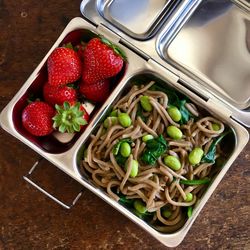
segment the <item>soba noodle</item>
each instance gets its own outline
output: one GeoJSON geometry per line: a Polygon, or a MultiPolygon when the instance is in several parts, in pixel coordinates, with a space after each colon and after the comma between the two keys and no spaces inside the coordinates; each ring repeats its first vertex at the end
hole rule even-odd
{"type": "Polygon", "coordinates": [[[190,113],[190,119],[185,125],[177,122],[172,119],[167,110],[169,106],[169,97],[165,92],[150,90],[155,83],[153,81],[145,85],[134,85],[128,93],[113,107],[118,113],[125,112],[131,117],[132,124],[127,129],[118,124],[113,124],[111,119],[108,120],[108,127],[107,130],[102,124],[96,134],[91,135],[91,139],[87,148],[85,157],[82,162],[82,167],[98,187],[104,188],[110,197],[118,201],[123,197],[128,201],[140,200],[146,206],[147,222],[160,231],[165,232],[171,232],[176,230],[183,225],[187,217],[187,211],[186,207],[193,207],[204,191],[206,184],[198,185],[189,185],[183,184],[183,181],[204,179],[206,177],[211,177],[210,173],[214,163],[201,162],[195,166],[190,163],[188,157],[191,151],[196,147],[201,147],[206,155],[214,139],[222,134],[225,129],[224,124],[211,116],[201,117],[200,112],[194,104],[190,103],[186,103],[185,107],[190,113]],[[168,145],[165,151],[156,161],[155,165],[148,165],[143,162],[141,157],[148,144],[142,141],[143,135],[152,135],[155,139],[162,134],[168,145]],[[127,157],[126,166],[119,164],[113,151],[115,145],[124,138],[129,139],[131,148],[131,154],[127,157]],[[143,114],[146,120],[137,114],[140,108],[140,98],[143,94],[147,95],[152,108],[151,112],[144,111],[143,114]],[[166,126],[174,125],[181,130],[183,134],[182,139],[178,140],[171,139],[166,132],[166,126]],[[167,154],[175,157],[180,160],[181,168],[176,171],[165,164],[163,159],[167,154]],[[136,160],[139,164],[138,173],[135,177],[131,177],[132,165],[132,160],[136,160]],[[192,193],[192,201],[186,201],[188,193],[192,193]],[[219,129],[213,131],[213,124],[217,124],[219,129]],[[169,210],[169,216],[164,215],[164,210],[169,210]]]}

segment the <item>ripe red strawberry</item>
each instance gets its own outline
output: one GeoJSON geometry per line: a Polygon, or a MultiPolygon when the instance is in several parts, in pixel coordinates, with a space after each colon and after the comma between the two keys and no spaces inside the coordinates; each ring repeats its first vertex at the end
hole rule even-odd
{"type": "Polygon", "coordinates": [[[80,78],[82,69],[81,61],[79,58],[77,53],[73,50],[69,48],[61,47],[59,47],[54,50],[51,54],[48,59],[47,65],[48,71],[48,80],[49,84],[54,86],[65,85],[68,83],[70,83],[74,82],[80,78]]]}
{"type": "Polygon", "coordinates": [[[109,90],[110,80],[108,79],[104,79],[106,80],[101,80],[96,83],[92,84],[88,84],[84,82],[83,81],[80,85],[80,89],[79,90],[81,94],[82,94],[88,99],[92,101],[99,102],[103,102],[106,100],[109,95],[109,90]]]}
{"type": "Polygon", "coordinates": [[[45,101],[53,106],[56,104],[61,105],[66,101],[71,102],[76,102],[77,97],[77,93],[75,89],[72,88],[65,85],[66,86],[55,86],[51,85],[48,83],[46,83],[43,88],[43,96],[45,101]]]}
{"type": "Polygon", "coordinates": [[[92,84],[104,79],[112,77],[118,74],[121,70],[123,66],[123,60],[124,54],[119,47],[114,45],[106,39],[93,38],[87,44],[83,53],[84,58],[83,65],[82,77],[83,81],[87,84],[92,84]]]}
{"type": "Polygon", "coordinates": [[[32,134],[32,135],[39,136],[44,136],[50,134],[53,130],[53,123],[52,119],[55,114],[55,110],[48,104],[44,102],[38,101],[34,101],[36,102],[31,103],[27,106],[24,109],[22,113],[22,123],[26,130],[32,134]]]}
{"type": "Polygon", "coordinates": [[[53,118],[54,123],[53,126],[54,128],[58,128],[59,132],[63,133],[66,132],[70,133],[79,132],[84,125],[86,125],[89,119],[89,115],[88,114],[84,108],[79,102],[75,103],[64,102],[63,106],[55,105],[56,109],[56,114],[53,118]]]}

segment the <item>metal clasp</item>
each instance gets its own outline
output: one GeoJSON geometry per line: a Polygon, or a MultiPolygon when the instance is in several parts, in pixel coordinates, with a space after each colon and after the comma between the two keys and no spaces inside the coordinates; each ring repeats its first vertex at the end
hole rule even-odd
{"type": "Polygon", "coordinates": [[[80,192],[78,194],[75,199],[74,199],[70,205],[68,205],[63,202],[48,192],[29,178],[33,172],[42,160],[44,160],[44,158],[40,158],[39,160],[35,162],[31,169],[29,171],[27,175],[23,176],[24,180],[25,180],[30,184],[36,188],[41,192],[57,203],[63,207],[67,209],[71,209],[76,203],[83,193],[83,190],[80,192]]]}

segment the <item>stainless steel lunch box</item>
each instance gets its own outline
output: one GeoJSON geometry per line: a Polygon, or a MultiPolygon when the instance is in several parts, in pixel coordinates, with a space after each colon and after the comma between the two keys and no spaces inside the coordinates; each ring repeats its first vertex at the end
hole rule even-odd
{"type": "MultiPolygon", "coordinates": [[[[50,50],[22,87],[2,112],[0,118],[1,125],[5,130],[30,147],[46,159],[94,193],[148,232],[165,245],[171,247],[177,246],[183,239],[199,213],[227,171],[249,140],[248,132],[242,125],[250,127],[250,5],[248,1],[218,0],[183,0],[139,0],[84,0],[81,5],[81,12],[84,18],[73,18],[50,50]],[[235,136],[235,143],[233,152],[225,165],[215,178],[201,199],[196,205],[192,216],[181,229],[174,233],[168,234],[163,234],[157,231],[119,204],[110,198],[101,189],[97,188],[82,174],[79,162],[82,154],[82,149],[89,136],[121,95],[124,89],[140,78],[149,79],[156,79],[172,87],[188,96],[195,103],[205,109],[231,127],[235,136]],[[109,97],[94,116],[84,132],[75,141],[71,146],[63,151],[55,153],[46,150],[28,138],[20,132],[15,122],[14,113],[18,103],[40,75],[48,57],[53,50],[58,47],[65,37],[75,30],[81,30],[89,36],[97,34],[103,35],[121,47],[127,55],[128,63],[124,75],[109,97]]],[[[58,203],[67,208],[72,207],[64,204],[41,188],[26,176],[25,179],[58,203]]],[[[71,205],[76,202],[80,195],[78,195],[71,205]]],[[[35,164],[28,175],[36,168],[35,164]]]]}

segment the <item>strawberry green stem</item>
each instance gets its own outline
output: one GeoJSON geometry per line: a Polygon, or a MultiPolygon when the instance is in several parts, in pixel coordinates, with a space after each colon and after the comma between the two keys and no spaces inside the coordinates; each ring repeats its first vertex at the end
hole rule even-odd
{"type": "Polygon", "coordinates": [[[66,132],[71,133],[78,132],[81,130],[81,126],[86,125],[87,121],[83,118],[84,112],[80,110],[80,105],[81,105],[78,101],[75,105],[71,105],[67,102],[63,102],[65,103],[61,106],[60,106],[56,104],[55,106],[57,113],[53,118],[54,123],[53,126],[54,128],[58,128],[59,132],[64,133],[66,132]]]}
{"type": "Polygon", "coordinates": [[[125,52],[119,47],[118,46],[114,44],[106,38],[104,36],[100,36],[101,41],[108,46],[113,49],[114,52],[121,57],[126,61],[127,60],[125,52]]]}

